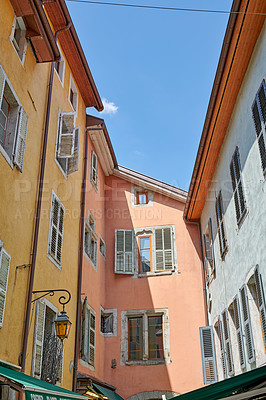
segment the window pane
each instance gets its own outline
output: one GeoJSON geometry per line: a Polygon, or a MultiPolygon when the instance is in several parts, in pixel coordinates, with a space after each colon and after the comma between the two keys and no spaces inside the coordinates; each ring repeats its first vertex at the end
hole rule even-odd
{"type": "Polygon", "coordinates": [[[144,237],[140,238],[140,249],[149,249],[150,247],[150,237],[144,237]]]}
{"type": "Polygon", "coordinates": [[[143,324],[142,317],[135,317],[133,318],[129,318],[128,321],[128,359],[131,360],[139,360],[143,358],[143,324]]]}
{"type": "Polygon", "coordinates": [[[152,271],[151,270],[151,261],[150,242],[150,237],[142,237],[139,242],[140,250],[139,248],[140,256],[140,273],[152,271]]]}
{"type": "Polygon", "coordinates": [[[155,316],[153,317],[148,317],[148,329],[149,351],[149,359],[164,359],[163,340],[162,318],[162,316],[155,316]]]}

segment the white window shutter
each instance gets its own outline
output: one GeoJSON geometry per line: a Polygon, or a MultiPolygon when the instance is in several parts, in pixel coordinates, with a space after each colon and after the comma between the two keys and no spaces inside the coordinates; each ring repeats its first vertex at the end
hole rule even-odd
{"type": "Polygon", "coordinates": [[[89,353],[88,355],[89,363],[94,366],[95,362],[95,329],[96,325],[95,320],[96,319],[94,315],[93,315],[91,311],[89,314],[89,319],[90,323],[89,328],[89,353]]]}
{"type": "Polygon", "coordinates": [[[199,327],[200,332],[201,352],[202,356],[203,376],[204,384],[209,384],[213,383],[217,381],[217,374],[216,365],[215,352],[213,336],[213,327],[211,326],[199,327]]]}
{"type": "Polygon", "coordinates": [[[133,260],[133,230],[116,230],[115,233],[115,272],[125,274],[132,274],[134,265],[133,260]]]}
{"type": "Polygon", "coordinates": [[[50,223],[49,242],[49,254],[57,261],[59,265],[61,265],[62,253],[63,236],[64,222],[64,208],[62,204],[57,197],[53,193],[52,198],[52,203],[50,223]]]}
{"type": "Polygon", "coordinates": [[[155,229],[155,269],[156,271],[165,270],[172,270],[173,268],[173,261],[172,238],[172,232],[171,228],[158,228],[160,229],[155,229]]]}
{"type": "Polygon", "coordinates": [[[237,340],[239,352],[240,364],[240,365],[243,370],[246,366],[245,354],[244,349],[243,339],[243,335],[241,321],[240,315],[239,304],[238,296],[235,296],[233,300],[234,320],[235,325],[236,329],[237,340]]]}
{"type": "Polygon", "coordinates": [[[257,265],[254,273],[256,290],[257,296],[258,306],[260,314],[261,324],[264,342],[265,350],[266,348],[266,315],[265,304],[264,293],[262,284],[261,277],[259,270],[259,266],[257,265]]]}
{"type": "Polygon", "coordinates": [[[23,163],[26,144],[26,140],[28,123],[28,117],[25,111],[22,107],[20,107],[19,112],[19,118],[17,131],[16,144],[15,151],[14,162],[20,171],[22,172],[23,163]]]}
{"type": "Polygon", "coordinates": [[[243,321],[246,343],[248,362],[251,363],[255,361],[255,351],[253,337],[251,324],[249,308],[248,302],[247,289],[245,285],[243,285],[240,290],[240,294],[242,306],[243,321]]]}
{"type": "Polygon", "coordinates": [[[96,186],[97,184],[97,155],[93,152],[95,151],[91,150],[91,174],[90,179],[96,186]]]}
{"type": "Polygon", "coordinates": [[[213,219],[209,218],[208,227],[210,233],[210,237],[211,243],[210,241],[211,252],[211,256],[212,262],[211,264],[212,268],[212,272],[216,271],[215,270],[215,265],[214,250],[214,246],[213,233],[212,224],[212,220],[213,219]]]}
{"type": "Polygon", "coordinates": [[[252,107],[252,114],[256,132],[258,142],[259,150],[263,172],[265,173],[266,169],[266,83],[264,79],[263,79],[262,83],[259,89],[253,104],[252,107]]]}
{"type": "Polygon", "coordinates": [[[59,138],[58,157],[61,158],[68,158],[73,157],[74,151],[75,132],[74,125],[74,121],[75,113],[61,113],[60,117],[59,130],[60,128],[59,134],[59,138]]]}
{"type": "Polygon", "coordinates": [[[38,300],[36,306],[35,328],[34,337],[33,353],[32,362],[32,375],[38,377],[38,379],[41,375],[42,361],[43,345],[44,337],[45,319],[46,307],[45,303],[41,300],[38,300]]]}
{"type": "Polygon", "coordinates": [[[7,287],[10,265],[11,256],[5,251],[5,249],[0,247],[0,328],[3,326],[4,312],[6,300],[7,287]]]}
{"type": "Polygon", "coordinates": [[[0,108],[1,108],[3,96],[4,89],[5,79],[5,75],[0,65],[0,108]]]}
{"type": "Polygon", "coordinates": [[[79,151],[80,133],[80,127],[76,128],[75,129],[74,148],[74,152],[72,157],[68,159],[68,162],[67,173],[70,174],[78,170],[79,151]]]}
{"type": "Polygon", "coordinates": [[[221,356],[221,360],[223,371],[223,376],[225,380],[227,377],[227,367],[225,349],[224,339],[223,335],[222,324],[220,316],[218,318],[218,334],[220,345],[221,356]]]}
{"type": "Polygon", "coordinates": [[[228,373],[230,376],[234,374],[234,367],[232,353],[232,348],[231,344],[229,327],[228,318],[228,313],[226,309],[222,312],[223,332],[225,344],[226,357],[227,361],[228,373]]]}

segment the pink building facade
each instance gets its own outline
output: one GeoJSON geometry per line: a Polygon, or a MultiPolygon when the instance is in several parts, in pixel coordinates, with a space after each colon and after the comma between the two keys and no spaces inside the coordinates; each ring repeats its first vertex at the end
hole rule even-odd
{"type": "Polygon", "coordinates": [[[183,213],[187,192],[118,165],[103,120],[88,116],[89,137],[85,210],[85,218],[81,297],[82,301],[82,312],[80,354],[78,369],[78,389],[83,393],[87,385],[98,384],[110,389],[115,389],[125,399],[160,399],[163,393],[168,397],[186,392],[202,386],[202,374],[199,327],[206,323],[206,317],[202,270],[201,253],[198,225],[185,223],[183,213]]]}

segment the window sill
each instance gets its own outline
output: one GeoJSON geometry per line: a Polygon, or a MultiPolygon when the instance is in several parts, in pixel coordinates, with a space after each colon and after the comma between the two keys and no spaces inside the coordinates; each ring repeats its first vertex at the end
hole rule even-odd
{"type": "Polygon", "coordinates": [[[61,265],[59,264],[58,263],[48,252],[47,255],[47,256],[50,261],[60,270],[62,269],[61,265]]]}
{"type": "Polygon", "coordinates": [[[104,333],[100,331],[100,334],[104,337],[116,337],[117,335],[116,334],[112,332],[106,333],[104,333]]]}
{"type": "Polygon", "coordinates": [[[161,360],[138,360],[126,361],[125,364],[126,366],[143,365],[160,365],[167,364],[165,359],[161,360]]]}
{"type": "Polygon", "coordinates": [[[94,366],[90,364],[86,361],[80,358],[79,361],[80,361],[80,365],[81,365],[93,371],[95,371],[95,367],[94,366]]]}
{"type": "Polygon", "coordinates": [[[0,144],[0,151],[7,162],[12,169],[14,168],[14,165],[10,158],[2,146],[0,144]]]}
{"type": "Polygon", "coordinates": [[[176,273],[176,269],[175,268],[171,270],[161,271],[153,272],[139,273],[138,276],[140,278],[160,276],[167,275],[174,275],[172,274],[176,273]]]}
{"type": "Polygon", "coordinates": [[[56,157],[55,156],[55,161],[59,169],[63,175],[66,180],[67,180],[68,175],[67,174],[63,169],[59,163],[56,157]]]}
{"type": "Polygon", "coordinates": [[[91,178],[90,181],[96,193],[98,192],[97,187],[97,183],[95,183],[91,178]]]}
{"type": "Polygon", "coordinates": [[[238,230],[240,230],[240,229],[244,222],[248,214],[248,209],[246,208],[244,212],[243,213],[243,214],[239,220],[240,221],[237,221],[238,230]]]}

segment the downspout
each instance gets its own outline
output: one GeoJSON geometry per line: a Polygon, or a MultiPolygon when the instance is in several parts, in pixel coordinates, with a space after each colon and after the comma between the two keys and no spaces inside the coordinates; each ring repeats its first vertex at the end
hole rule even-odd
{"type": "Polygon", "coordinates": [[[206,280],[204,268],[204,256],[203,249],[202,236],[202,232],[201,228],[200,221],[188,221],[186,217],[184,217],[184,219],[185,223],[191,225],[195,225],[198,227],[200,239],[201,259],[202,268],[201,269],[202,275],[203,289],[204,301],[205,321],[205,325],[207,326],[209,325],[209,321],[207,307],[207,299],[206,280]]]}
{"type": "Polygon", "coordinates": [[[72,391],[76,393],[77,387],[77,374],[79,353],[80,341],[80,331],[81,309],[81,286],[82,280],[83,258],[84,237],[85,215],[85,199],[86,191],[87,171],[88,149],[88,136],[89,128],[86,129],[85,140],[84,164],[82,184],[81,193],[81,212],[80,219],[79,254],[78,271],[77,294],[76,319],[75,328],[75,338],[74,359],[73,372],[72,391]]]}
{"type": "MultiPolygon", "coordinates": [[[[45,123],[44,136],[41,165],[38,194],[36,215],[34,232],[33,245],[32,259],[30,275],[28,294],[26,309],[25,325],[24,330],[23,342],[21,360],[21,372],[25,372],[26,357],[28,340],[31,309],[32,295],[34,280],[36,264],[36,260],[38,241],[39,230],[41,210],[42,199],[43,189],[43,184],[45,168],[46,156],[48,137],[48,132],[50,116],[53,79],[55,66],[55,61],[53,61],[51,67],[49,84],[48,89],[48,97],[47,102],[45,123]]],[[[70,22],[66,27],[57,31],[54,36],[56,41],[59,33],[66,30],[70,28],[71,24],[70,22]]]]}

